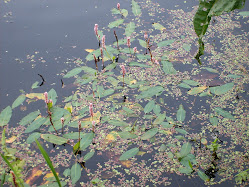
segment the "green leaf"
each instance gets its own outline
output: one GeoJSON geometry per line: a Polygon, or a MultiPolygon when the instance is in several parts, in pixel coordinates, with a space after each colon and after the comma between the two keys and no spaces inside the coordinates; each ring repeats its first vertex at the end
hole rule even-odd
{"type": "Polygon", "coordinates": [[[123,161],[121,160],[126,160],[134,156],[139,152],[139,148],[133,148],[129,150],[122,154],[119,159],[119,160],[123,161]]]}
{"type": "Polygon", "coordinates": [[[234,116],[228,112],[219,107],[216,107],[214,110],[220,115],[224,117],[225,118],[226,118],[230,119],[235,120],[234,116]]]}
{"type": "Polygon", "coordinates": [[[166,74],[176,74],[176,70],[174,68],[172,63],[168,61],[161,61],[161,62],[163,66],[163,70],[165,73],[166,74]]]}
{"type": "Polygon", "coordinates": [[[12,109],[16,108],[18,106],[24,102],[26,98],[26,96],[22,94],[23,95],[21,95],[14,101],[12,105],[12,109]]]}
{"type": "Polygon", "coordinates": [[[204,86],[199,86],[201,87],[195,87],[190,90],[187,92],[189,95],[194,95],[202,92],[208,87],[204,86]]]}
{"type": "Polygon", "coordinates": [[[207,69],[206,70],[212,73],[219,73],[216,69],[205,67],[201,68],[203,69],[207,69]]]}
{"type": "Polygon", "coordinates": [[[52,134],[42,134],[41,137],[42,138],[48,142],[59,145],[61,145],[67,142],[68,140],[62,137],[57,136],[52,134]]]}
{"type": "Polygon", "coordinates": [[[77,163],[76,163],[72,166],[71,170],[70,174],[71,172],[71,178],[73,186],[80,178],[81,176],[81,166],[77,163]]]}
{"type": "Polygon", "coordinates": [[[147,42],[143,40],[139,39],[138,38],[139,43],[142,47],[147,48],[147,42]]]}
{"type": "Polygon", "coordinates": [[[132,11],[135,16],[139,16],[141,13],[141,9],[137,2],[134,0],[132,0],[132,11]]]}
{"type": "Polygon", "coordinates": [[[190,51],[191,47],[191,45],[189,44],[184,43],[183,45],[183,49],[187,51],[188,53],[190,51]]]}
{"type": "Polygon", "coordinates": [[[41,124],[42,125],[46,122],[47,118],[42,117],[40,118],[39,118],[34,121],[26,128],[25,133],[29,133],[35,130],[40,128],[41,124]]]}
{"type": "Polygon", "coordinates": [[[128,126],[129,124],[123,121],[117,120],[110,120],[108,121],[111,125],[118,126],[128,126]]]}
{"type": "Polygon", "coordinates": [[[94,150],[89,152],[83,157],[84,159],[84,161],[86,161],[90,159],[92,157],[94,157],[92,156],[96,153],[95,152],[94,150]]]}
{"type": "Polygon", "coordinates": [[[136,98],[137,99],[147,98],[151,98],[152,96],[157,95],[157,96],[161,94],[164,90],[165,89],[161,86],[154,86],[156,87],[152,87],[147,90],[144,91],[139,94],[136,98]]]}
{"type": "Polygon", "coordinates": [[[165,144],[161,144],[160,148],[159,149],[160,152],[164,152],[166,150],[167,146],[165,144]]]}
{"type": "Polygon", "coordinates": [[[158,130],[158,128],[153,128],[147,131],[141,136],[141,140],[145,140],[149,139],[153,137],[157,134],[158,130]]]}
{"type": "Polygon", "coordinates": [[[36,82],[32,84],[31,88],[34,89],[39,87],[39,82],[37,80],[36,82]]]}
{"type": "Polygon", "coordinates": [[[209,119],[211,124],[214,126],[217,126],[218,124],[218,118],[216,117],[214,117],[210,115],[209,119]]]}
{"type": "Polygon", "coordinates": [[[37,132],[33,132],[35,133],[30,134],[26,141],[29,145],[30,144],[36,140],[34,139],[38,139],[41,135],[41,133],[37,132]]]}
{"type": "Polygon", "coordinates": [[[192,175],[190,174],[194,171],[189,167],[182,167],[178,169],[179,172],[187,175],[192,175]]]}
{"type": "Polygon", "coordinates": [[[157,103],[153,109],[153,111],[158,117],[160,115],[161,109],[160,105],[157,105],[157,103]]]}
{"type": "Polygon", "coordinates": [[[218,95],[220,95],[224,94],[233,89],[234,83],[228,83],[226,84],[225,84],[221,86],[211,87],[210,89],[211,93],[218,95]]]}
{"type": "Polygon", "coordinates": [[[3,110],[2,111],[0,114],[0,126],[4,126],[8,124],[12,115],[12,110],[10,106],[8,106],[3,110]]]}
{"type": "Polygon", "coordinates": [[[56,91],[52,88],[48,93],[48,99],[51,99],[53,102],[53,106],[55,106],[57,99],[58,96],[57,95],[56,91]]]}
{"type": "Polygon", "coordinates": [[[177,85],[180,86],[180,87],[190,89],[191,88],[188,84],[184,83],[181,83],[177,85]]]}
{"type": "Polygon", "coordinates": [[[56,179],[57,183],[58,183],[59,187],[61,187],[61,184],[58,176],[49,157],[49,156],[45,150],[43,148],[40,143],[36,140],[35,140],[39,149],[48,165],[53,174],[56,179]]]}
{"type": "Polygon", "coordinates": [[[130,66],[145,67],[147,68],[148,66],[148,68],[151,67],[151,66],[137,62],[130,62],[129,65],[130,66]]]}
{"type": "Polygon", "coordinates": [[[148,113],[152,111],[155,106],[155,102],[156,101],[152,100],[151,101],[147,103],[144,109],[144,113],[148,113]]]}
{"type": "Polygon", "coordinates": [[[176,131],[180,133],[185,135],[189,133],[188,132],[184,130],[179,128],[175,128],[176,131]]]}
{"type": "Polygon", "coordinates": [[[203,172],[199,170],[198,169],[198,174],[201,179],[205,181],[209,181],[210,180],[208,176],[203,172]]]}
{"type": "Polygon", "coordinates": [[[154,125],[159,124],[161,124],[164,120],[166,118],[166,114],[164,112],[163,114],[159,114],[158,116],[153,123],[154,125]]]}
{"type": "Polygon", "coordinates": [[[125,132],[120,132],[118,133],[121,138],[124,139],[133,139],[137,138],[137,135],[129,132],[127,131],[125,132]]]}
{"type": "Polygon", "coordinates": [[[66,177],[70,176],[71,172],[72,171],[68,168],[64,170],[63,175],[66,177]]]}
{"type": "Polygon", "coordinates": [[[249,16],[249,11],[242,11],[238,13],[240,16],[247,17],[249,16]]]}
{"type": "Polygon", "coordinates": [[[87,147],[91,144],[94,137],[94,133],[92,132],[84,134],[80,142],[80,150],[84,151],[87,147]]]}
{"type": "Polygon", "coordinates": [[[67,73],[67,74],[62,77],[64,78],[69,78],[74,76],[80,73],[82,70],[80,67],[75,68],[73,69],[68,72],[67,73]]]}
{"type": "Polygon", "coordinates": [[[117,27],[124,22],[124,19],[119,19],[115,21],[114,21],[110,23],[109,23],[108,27],[111,28],[117,27]]]}
{"type": "Polygon", "coordinates": [[[199,83],[193,80],[183,80],[183,82],[189,85],[194,86],[198,86],[199,84],[199,83]]]}
{"type": "Polygon", "coordinates": [[[182,103],[181,105],[180,103],[179,108],[177,112],[177,120],[181,122],[183,122],[185,119],[186,115],[186,111],[184,109],[182,103]]]}
{"type": "MultiPolygon", "coordinates": [[[[117,66],[117,63],[112,63],[107,66],[105,68],[106,71],[113,69],[117,66]]],[[[108,76],[108,78],[109,78],[109,77],[108,76]]]]}
{"type": "Polygon", "coordinates": [[[134,22],[130,22],[126,27],[125,31],[125,35],[128,37],[134,32],[136,27],[134,22]]]}
{"type": "MultiPolygon", "coordinates": [[[[90,67],[84,66],[81,67],[84,72],[88,74],[95,75],[96,72],[97,74],[97,70],[90,67]]],[[[108,47],[105,48],[108,49],[108,47]]]]}
{"type": "Polygon", "coordinates": [[[188,142],[184,144],[183,145],[179,153],[178,157],[182,158],[186,156],[191,152],[191,148],[192,148],[190,143],[188,142]]]}
{"type": "Polygon", "coordinates": [[[175,40],[176,39],[170,39],[172,40],[168,40],[160,42],[157,44],[159,48],[160,47],[164,47],[172,44],[175,40]]]}
{"type": "Polygon", "coordinates": [[[234,79],[242,77],[239,75],[230,74],[228,75],[227,76],[227,77],[232,78],[234,79]]]}

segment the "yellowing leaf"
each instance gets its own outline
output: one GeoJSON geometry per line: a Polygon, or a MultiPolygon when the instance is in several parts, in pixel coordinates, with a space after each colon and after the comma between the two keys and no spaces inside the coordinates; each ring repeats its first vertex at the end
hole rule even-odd
{"type": "Polygon", "coordinates": [[[194,95],[202,92],[208,87],[204,86],[200,86],[202,87],[195,87],[188,91],[189,96],[190,95],[194,95]]]}
{"type": "Polygon", "coordinates": [[[16,140],[17,136],[13,136],[5,141],[7,142],[5,143],[12,143],[16,140]]]}
{"type": "Polygon", "coordinates": [[[108,142],[116,140],[116,138],[118,134],[116,131],[113,131],[107,135],[106,138],[106,139],[108,142]]]}
{"type": "Polygon", "coordinates": [[[132,164],[133,163],[129,160],[122,160],[124,161],[120,161],[122,166],[124,166],[128,168],[130,168],[132,164]]]}
{"type": "Polygon", "coordinates": [[[36,99],[45,100],[45,98],[43,94],[44,93],[29,93],[31,94],[26,94],[26,98],[27,97],[31,99],[36,99]]]}
{"type": "Polygon", "coordinates": [[[163,31],[167,29],[162,25],[158,23],[153,23],[152,26],[156,29],[163,31]]]}
{"type": "Polygon", "coordinates": [[[95,114],[94,112],[93,119],[91,118],[93,117],[86,118],[82,120],[84,121],[92,121],[92,120],[96,122],[94,123],[99,123],[100,121],[101,114],[98,110],[95,114]]]}
{"type": "Polygon", "coordinates": [[[63,108],[69,111],[71,114],[73,110],[71,103],[70,105],[70,103],[66,103],[65,107],[63,108]]]}
{"type": "Polygon", "coordinates": [[[96,50],[92,49],[85,49],[85,51],[90,53],[96,50]]]}
{"type": "Polygon", "coordinates": [[[145,154],[147,152],[141,151],[140,150],[137,154],[137,155],[141,155],[141,156],[145,154]]]}
{"type": "Polygon", "coordinates": [[[131,81],[130,82],[130,86],[132,84],[136,84],[137,82],[135,79],[131,81]]]}
{"type": "Polygon", "coordinates": [[[35,181],[35,180],[41,176],[42,174],[42,170],[39,170],[37,166],[36,168],[33,169],[31,174],[28,178],[25,183],[30,184],[28,185],[32,185],[35,181]]]}
{"type": "MultiPolygon", "coordinates": [[[[47,173],[43,178],[44,183],[42,183],[42,185],[50,183],[51,182],[46,179],[53,177],[54,177],[53,173],[51,172],[49,173],[47,173]]],[[[59,175],[58,171],[57,173],[56,171],[57,175],[59,175]]]]}

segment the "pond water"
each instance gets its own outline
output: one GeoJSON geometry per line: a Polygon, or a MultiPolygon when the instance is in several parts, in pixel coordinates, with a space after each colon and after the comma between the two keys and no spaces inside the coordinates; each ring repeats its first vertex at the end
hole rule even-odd
{"type": "MultiPolygon", "coordinates": [[[[249,99],[248,52],[249,16],[243,16],[239,12],[249,10],[248,1],[244,9],[213,18],[204,39],[205,47],[205,55],[201,58],[204,65],[200,66],[194,58],[198,48],[197,38],[193,28],[192,20],[197,9],[198,1],[136,1],[126,0],[121,2],[121,13],[116,9],[116,2],[112,0],[74,1],[30,1],[24,0],[16,1],[12,0],[1,4],[0,19],[1,28],[0,41],[2,45],[0,49],[0,111],[4,111],[0,116],[0,120],[6,120],[6,145],[2,145],[2,154],[11,153],[10,161],[17,166],[25,183],[31,185],[55,185],[53,177],[34,141],[36,137],[48,153],[60,178],[62,184],[66,186],[191,186],[217,185],[222,186],[248,185],[248,158],[249,134],[248,123],[249,119],[248,106],[249,99]],[[99,24],[99,36],[106,35],[106,49],[103,53],[106,69],[102,70],[102,56],[99,49],[99,43],[93,29],[95,24],[99,24]],[[47,91],[53,102],[53,107],[48,111],[42,94],[47,91]],[[99,57],[97,72],[92,53],[99,57]],[[81,142],[77,142],[79,123],[81,124],[81,142]],[[89,103],[93,103],[93,115],[89,116],[89,103]],[[127,48],[127,36],[131,36],[131,47],[127,48]],[[144,33],[150,38],[148,50],[144,33]],[[118,47],[113,33],[115,29],[119,43],[118,47]],[[126,72],[122,72],[120,65],[124,65],[126,72]],[[133,53],[133,47],[137,47],[137,52],[133,53]],[[61,117],[65,119],[62,128],[61,117]],[[25,161],[24,166],[18,161],[25,161]],[[53,127],[50,121],[50,111],[53,127]]],[[[1,176],[7,167],[1,159],[1,176]]]]}

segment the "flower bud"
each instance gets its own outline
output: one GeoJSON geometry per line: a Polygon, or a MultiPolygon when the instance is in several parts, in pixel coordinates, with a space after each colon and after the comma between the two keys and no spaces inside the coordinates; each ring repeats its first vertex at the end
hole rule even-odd
{"type": "Polygon", "coordinates": [[[96,36],[98,36],[98,24],[95,24],[94,29],[96,36]]]}
{"type": "Polygon", "coordinates": [[[127,37],[127,45],[130,49],[131,42],[130,44],[130,37],[127,37]]]}
{"type": "Polygon", "coordinates": [[[117,9],[120,10],[120,3],[117,3],[117,9]]]}
{"type": "Polygon", "coordinates": [[[138,52],[137,51],[137,47],[134,47],[133,50],[134,53],[138,52]]]}
{"type": "Polygon", "coordinates": [[[121,65],[122,72],[123,76],[124,77],[126,73],[125,66],[123,65],[121,65]]]}
{"type": "Polygon", "coordinates": [[[45,92],[44,91],[45,103],[48,104],[48,94],[49,93],[45,92]]]}

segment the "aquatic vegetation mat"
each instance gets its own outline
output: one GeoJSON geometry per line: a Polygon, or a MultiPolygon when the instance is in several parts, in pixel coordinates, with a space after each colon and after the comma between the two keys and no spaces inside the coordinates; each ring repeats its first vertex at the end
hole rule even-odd
{"type": "Polygon", "coordinates": [[[121,4],[111,10],[114,19],[107,27],[93,26],[93,33],[96,37],[96,49],[86,49],[89,53],[86,58],[73,61],[75,68],[62,72],[62,87],[68,78],[77,89],[70,95],[66,95],[60,103],[55,89],[45,90],[43,94],[36,92],[39,83],[33,83],[31,92],[24,92],[9,106],[3,109],[0,115],[0,126],[4,127],[2,136],[1,165],[5,165],[0,170],[2,177],[1,181],[41,185],[82,186],[124,186],[171,185],[177,182],[174,178],[189,176],[189,183],[194,179],[199,183],[209,185],[219,184],[223,182],[234,184],[248,185],[248,137],[249,133],[248,92],[249,77],[248,72],[248,32],[236,34],[235,30],[242,27],[239,19],[248,20],[248,16],[234,12],[217,17],[209,27],[203,40],[205,44],[205,55],[200,66],[194,57],[198,50],[198,40],[193,27],[193,19],[198,7],[186,12],[181,9],[167,10],[152,1],[131,1],[131,9],[124,9],[121,4]],[[15,128],[10,125],[12,116],[22,104],[34,106],[33,111],[22,117],[15,128]],[[41,143],[37,144],[49,164],[49,168],[37,148],[36,139],[41,143]],[[159,19],[167,14],[168,19],[159,19]],[[153,19],[153,23],[144,18],[153,19]],[[116,41],[111,44],[106,41],[116,41]],[[14,174],[7,171],[13,170],[14,174]]]}

